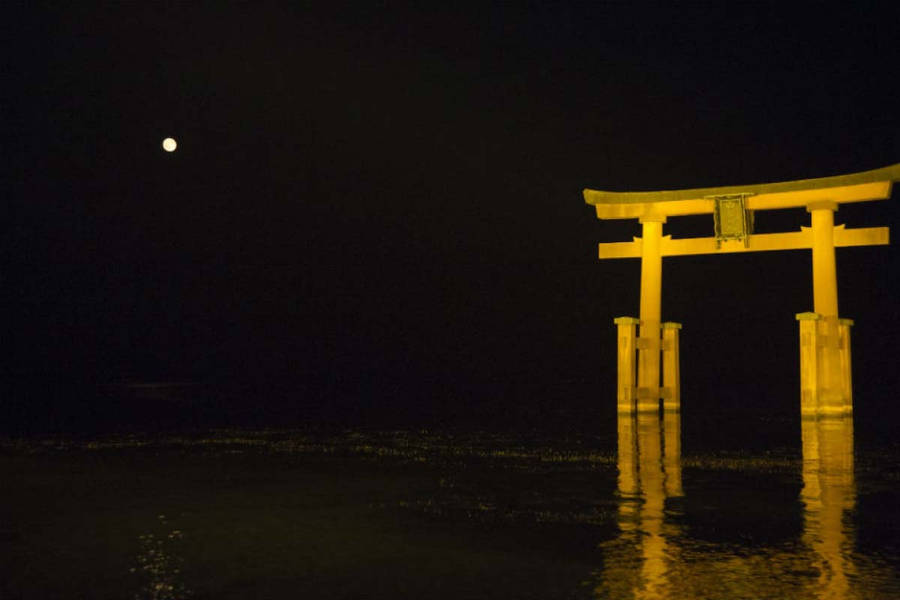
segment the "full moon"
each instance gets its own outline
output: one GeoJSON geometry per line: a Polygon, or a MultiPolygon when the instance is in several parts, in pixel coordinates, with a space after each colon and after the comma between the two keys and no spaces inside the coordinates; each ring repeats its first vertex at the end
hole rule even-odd
{"type": "Polygon", "coordinates": [[[176,149],[177,145],[176,141],[173,138],[169,137],[163,140],[162,145],[163,149],[168,152],[172,152],[176,149]]]}

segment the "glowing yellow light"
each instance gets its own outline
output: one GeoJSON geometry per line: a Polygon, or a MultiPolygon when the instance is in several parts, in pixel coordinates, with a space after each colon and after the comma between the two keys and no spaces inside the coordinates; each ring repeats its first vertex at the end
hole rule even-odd
{"type": "Polygon", "coordinates": [[[162,145],[163,149],[168,152],[172,152],[176,149],[177,145],[176,141],[173,138],[169,137],[163,140],[162,145]]]}
{"type": "Polygon", "coordinates": [[[594,206],[599,219],[638,219],[642,225],[642,236],[629,242],[599,243],[599,259],[641,258],[640,318],[620,317],[615,320],[618,330],[618,371],[617,412],[657,412],[661,398],[667,411],[680,411],[679,323],[661,324],[661,291],[662,257],[801,249],[812,250],[814,312],[798,314],[801,348],[801,413],[805,415],[848,415],[852,413],[850,330],[852,320],[839,318],[835,253],[836,247],[882,245],[890,243],[888,227],[848,229],[834,223],[834,213],[840,204],[890,198],[893,181],[900,181],[900,163],[879,169],[831,177],[745,186],[638,192],[607,192],[587,189],[583,192],[586,203],[594,206]],[[805,206],[811,216],[810,227],[801,227],[800,231],[762,234],[753,233],[753,212],[757,211],[805,206]],[[713,213],[715,237],[673,239],[662,234],[662,227],[669,217],[713,213]],[[660,386],[660,366],[664,379],[660,386]]]}

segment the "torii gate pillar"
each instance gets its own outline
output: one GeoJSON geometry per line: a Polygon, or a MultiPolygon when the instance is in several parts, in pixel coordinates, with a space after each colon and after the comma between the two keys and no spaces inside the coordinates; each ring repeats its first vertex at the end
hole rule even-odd
{"type": "Polygon", "coordinates": [[[807,209],[811,216],[811,222],[813,237],[812,251],[814,307],[815,312],[825,317],[838,317],[837,282],[834,235],[834,213],[837,209],[837,203],[829,201],[812,203],[807,209]]]}
{"type": "Polygon", "coordinates": [[[640,219],[642,226],[641,278],[640,301],[640,330],[638,342],[637,401],[637,410],[642,411],[658,410],[660,395],[660,348],[662,256],[661,252],[662,228],[666,217],[653,217],[645,216],[640,219]]]}
{"type": "MultiPolygon", "coordinates": [[[[852,406],[844,392],[851,386],[843,380],[845,376],[849,377],[849,351],[843,361],[841,354],[841,326],[839,321],[834,233],[834,213],[837,209],[837,203],[830,201],[820,201],[808,205],[807,210],[811,214],[814,312],[819,316],[816,322],[816,352],[809,357],[815,356],[818,399],[815,406],[801,406],[801,411],[829,414],[841,414],[852,411],[852,406]],[[842,362],[848,362],[847,374],[842,367],[842,362]]],[[[809,369],[801,363],[801,370],[809,369]]],[[[806,374],[808,381],[811,374],[806,374]]]]}

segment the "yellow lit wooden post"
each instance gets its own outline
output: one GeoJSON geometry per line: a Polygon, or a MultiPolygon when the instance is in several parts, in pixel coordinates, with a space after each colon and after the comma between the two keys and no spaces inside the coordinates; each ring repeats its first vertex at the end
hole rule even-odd
{"type": "MultiPolygon", "coordinates": [[[[599,219],[638,219],[642,224],[642,237],[629,242],[599,243],[599,259],[641,258],[641,296],[636,395],[637,411],[658,409],[659,397],[680,398],[677,370],[670,371],[675,383],[670,386],[665,377],[660,389],[660,349],[666,345],[660,338],[662,257],[805,249],[812,249],[814,303],[815,317],[800,318],[801,340],[815,340],[813,346],[801,346],[801,408],[825,414],[841,414],[852,410],[852,392],[849,338],[849,325],[845,327],[838,316],[835,247],[888,245],[889,231],[887,227],[850,229],[834,225],[834,212],[840,204],[890,198],[893,181],[900,180],[900,164],[875,170],[839,176],[766,184],[649,192],[610,192],[585,189],[584,200],[594,206],[599,219]],[[810,212],[811,226],[793,232],[756,234],[752,230],[754,211],[804,207],[810,212]],[[662,226],[669,217],[713,213],[716,236],[706,238],[673,239],[662,235],[662,226]]],[[[622,367],[623,354],[620,349],[620,382],[628,367],[622,367]]],[[[619,386],[620,407],[624,387],[619,386]]]]}
{"type": "Polygon", "coordinates": [[[839,319],[839,335],[841,379],[843,387],[842,393],[845,402],[842,413],[852,413],[853,404],[852,399],[851,347],[851,334],[850,329],[855,322],[851,319],[839,319]]]}
{"type": "Polygon", "coordinates": [[[801,415],[815,415],[819,410],[818,400],[819,396],[818,387],[819,377],[817,372],[818,338],[818,327],[817,322],[820,318],[818,314],[810,312],[805,312],[795,315],[799,323],[800,351],[800,377],[801,399],[801,415]]]}
{"type": "Polygon", "coordinates": [[[640,306],[640,337],[638,343],[638,363],[637,408],[639,412],[658,410],[659,406],[661,300],[662,257],[661,253],[662,229],[665,217],[646,216],[641,218],[643,235],[642,240],[640,306]]]}
{"type": "Polygon", "coordinates": [[[662,323],[662,362],[663,384],[661,395],[663,399],[663,407],[666,412],[680,411],[681,396],[680,391],[680,366],[679,333],[682,324],[670,322],[662,323]]]}
{"type": "Polygon", "coordinates": [[[810,213],[813,238],[812,252],[813,274],[814,311],[827,318],[838,314],[837,285],[834,233],[834,212],[837,208],[837,203],[830,201],[811,202],[806,209],[810,213]]]}
{"type": "Polygon", "coordinates": [[[618,334],[617,411],[630,413],[635,410],[636,346],[636,339],[635,330],[640,320],[632,317],[619,317],[613,320],[617,326],[618,334]]]}
{"type": "Polygon", "coordinates": [[[840,359],[838,316],[837,281],[834,236],[834,212],[837,208],[837,203],[827,200],[810,203],[806,208],[811,215],[813,280],[814,312],[819,315],[818,331],[817,373],[819,380],[819,394],[818,411],[827,414],[841,414],[845,407],[840,359]]]}

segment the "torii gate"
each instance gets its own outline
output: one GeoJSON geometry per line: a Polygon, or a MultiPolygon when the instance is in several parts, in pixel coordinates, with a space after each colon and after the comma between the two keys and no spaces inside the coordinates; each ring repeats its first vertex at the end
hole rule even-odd
{"type": "Polygon", "coordinates": [[[679,329],[680,323],[661,323],[661,291],[662,257],[669,256],[806,249],[812,249],[814,311],[797,314],[800,332],[801,414],[847,414],[852,412],[850,328],[854,321],[838,317],[835,247],[882,245],[890,243],[888,227],[845,229],[844,225],[834,226],[834,214],[839,204],[890,198],[892,182],[900,179],[900,163],[884,168],[847,175],[765,184],[649,192],[609,192],[584,189],[585,202],[595,207],[598,219],[638,219],[642,225],[642,237],[630,242],[599,243],[599,259],[641,258],[640,318],[620,317],[614,320],[618,328],[618,381],[617,400],[619,412],[657,411],[662,398],[664,410],[680,411],[679,329]],[[805,207],[811,216],[811,227],[801,227],[800,231],[769,234],[753,234],[753,211],[805,207]],[[662,227],[668,217],[713,213],[715,237],[678,239],[662,235],[662,227]],[[660,386],[660,361],[663,381],[660,386]],[[641,325],[636,337],[635,326],[641,325]]]}

